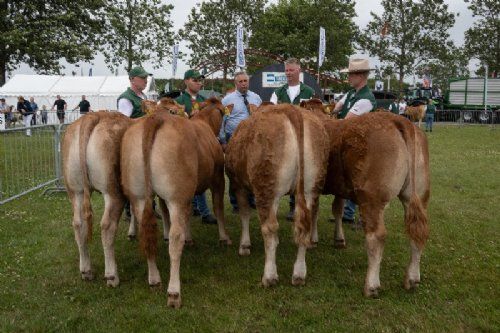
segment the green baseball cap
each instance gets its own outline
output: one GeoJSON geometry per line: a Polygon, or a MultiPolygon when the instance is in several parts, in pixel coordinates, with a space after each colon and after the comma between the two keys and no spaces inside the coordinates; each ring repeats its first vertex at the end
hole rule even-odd
{"type": "Polygon", "coordinates": [[[198,78],[204,79],[205,77],[205,76],[201,74],[197,71],[193,69],[189,69],[189,70],[185,72],[184,77],[185,81],[187,79],[193,78],[194,79],[200,79],[198,78]]]}
{"type": "Polygon", "coordinates": [[[143,67],[138,66],[133,68],[132,68],[129,73],[129,76],[130,78],[137,77],[145,78],[151,74],[145,71],[143,67]]]}

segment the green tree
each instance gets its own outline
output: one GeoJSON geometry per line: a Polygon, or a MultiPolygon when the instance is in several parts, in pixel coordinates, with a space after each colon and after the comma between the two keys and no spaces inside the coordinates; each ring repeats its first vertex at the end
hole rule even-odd
{"type": "Polygon", "coordinates": [[[58,73],[64,68],[60,64],[60,59],[65,58],[67,62],[73,63],[92,60],[97,38],[102,28],[102,21],[100,15],[105,4],[105,0],[81,0],[77,1],[57,0],[33,0],[29,1],[1,0],[0,5],[0,85],[5,84],[5,71],[14,71],[21,63],[25,63],[40,73],[58,73]]]}
{"type": "Polygon", "coordinates": [[[108,0],[106,19],[106,28],[102,37],[103,45],[101,49],[108,67],[112,70],[119,68],[124,62],[127,73],[135,65],[139,65],[146,61],[152,61],[155,69],[164,66],[164,61],[171,56],[171,47],[174,42],[170,13],[173,8],[172,5],[163,4],[161,0],[108,0]]]}
{"type": "Polygon", "coordinates": [[[236,47],[236,29],[239,24],[242,24],[245,31],[245,40],[249,39],[247,34],[253,31],[267,1],[268,0],[212,0],[199,3],[193,8],[184,27],[179,33],[182,38],[188,41],[190,50],[192,51],[189,65],[193,67],[203,67],[209,72],[213,72],[222,69],[224,82],[229,72],[234,70],[235,66],[235,57],[233,52],[236,47]]]}
{"type": "Polygon", "coordinates": [[[270,5],[266,10],[253,31],[250,43],[250,47],[262,49],[281,56],[285,58],[294,57],[301,59],[304,66],[313,69],[317,68],[317,60],[319,44],[319,27],[325,28],[326,45],[325,60],[322,66],[321,71],[330,71],[346,67],[349,55],[353,53],[353,40],[358,30],[352,19],[356,15],[354,9],[354,1],[348,0],[281,0],[274,4],[270,5]]]}
{"type": "MultiPolygon", "coordinates": [[[[497,0],[466,0],[464,1],[471,4],[467,7],[472,11],[474,17],[478,16],[480,19],[474,23],[473,27],[469,29],[465,32],[465,45],[469,55],[478,58],[483,65],[488,65],[490,72],[494,71],[498,74],[500,70],[500,2],[497,0]]],[[[475,73],[479,75],[484,75],[484,67],[482,67],[475,73]]]]}
{"type": "Polygon", "coordinates": [[[380,16],[371,12],[372,19],[360,36],[359,43],[363,50],[368,51],[370,55],[378,57],[384,67],[387,66],[392,67],[395,72],[399,74],[399,89],[402,89],[404,77],[415,73],[415,69],[422,64],[443,55],[443,49],[449,50],[453,48],[453,43],[449,38],[448,30],[454,25],[456,14],[448,12],[448,7],[443,0],[423,0],[419,1],[407,0],[381,0],[385,12],[380,16]]]}

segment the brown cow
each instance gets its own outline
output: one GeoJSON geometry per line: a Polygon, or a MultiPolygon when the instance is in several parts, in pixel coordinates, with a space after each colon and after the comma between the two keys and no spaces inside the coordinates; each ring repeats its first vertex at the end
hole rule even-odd
{"type": "MultiPolygon", "coordinates": [[[[330,152],[327,175],[323,193],[336,195],[332,210],[336,221],[335,232],[335,242],[338,247],[345,247],[345,242],[342,226],[343,198],[356,202],[359,206],[364,228],[368,258],[368,270],[365,282],[364,292],[365,296],[376,296],[380,285],[379,273],[386,231],[384,224],[384,210],[393,198],[398,197],[402,203],[405,211],[405,220],[406,230],[410,238],[411,258],[404,281],[405,289],[415,288],[420,281],[420,272],[419,263],[421,254],[428,236],[427,209],[430,192],[429,159],[427,140],[424,134],[405,118],[389,113],[382,113],[371,113],[351,119],[326,121],[325,126],[330,138],[330,152]]],[[[317,231],[313,231],[313,237],[313,241],[317,241],[317,231]]]]}
{"type": "Polygon", "coordinates": [[[418,127],[421,128],[421,124],[422,120],[425,116],[426,110],[426,105],[421,105],[417,106],[407,106],[405,110],[405,114],[409,116],[412,121],[418,121],[418,127]]]}
{"type": "Polygon", "coordinates": [[[119,219],[124,205],[125,199],[120,187],[119,172],[119,156],[121,139],[125,131],[132,122],[129,118],[119,113],[103,112],[96,112],[87,114],[68,126],[62,144],[63,172],[66,188],[72,204],[73,212],[73,228],[80,255],[80,270],[82,278],[86,280],[93,279],[90,258],[87,243],[92,234],[92,209],[90,201],[90,197],[93,190],[101,192],[104,198],[105,205],[101,223],[101,236],[105,257],[105,278],[108,285],[115,287],[120,283],[114,253],[114,239],[119,219]]]}
{"type": "Polygon", "coordinates": [[[203,193],[209,187],[212,193],[214,211],[218,221],[220,241],[228,244],[232,243],[225,230],[223,213],[224,177],[224,156],[220,145],[216,137],[221,125],[224,108],[215,97],[202,104],[202,110],[190,119],[175,116],[165,113],[158,113],[140,120],[129,128],[123,137],[121,160],[122,182],[124,190],[131,202],[135,215],[139,221],[141,246],[147,258],[148,264],[148,280],[150,285],[156,285],[162,282],[156,265],[157,247],[157,228],[151,205],[154,192],[159,196],[162,214],[171,224],[169,232],[170,278],[168,289],[168,305],[177,308],[181,306],[180,279],[180,260],[185,240],[190,239],[188,224],[191,210],[191,201],[195,194],[203,193]]]}
{"type": "Polygon", "coordinates": [[[299,247],[292,277],[292,284],[300,285],[305,283],[306,273],[305,252],[310,242],[311,220],[317,212],[319,195],[323,185],[328,153],[328,145],[327,136],[323,126],[319,120],[308,112],[292,105],[264,106],[256,113],[239,124],[228,145],[226,152],[226,171],[237,199],[242,226],[242,233],[239,249],[239,255],[250,255],[249,221],[250,213],[247,199],[249,191],[255,195],[258,214],[265,246],[266,257],[262,284],[266,287],[277,283],[278,279],[275,257],[278,240],[278,222],[276,216],[280,197],[288,193],[296,193],[297,198],[294,227],[295,241],[299,247]]]}

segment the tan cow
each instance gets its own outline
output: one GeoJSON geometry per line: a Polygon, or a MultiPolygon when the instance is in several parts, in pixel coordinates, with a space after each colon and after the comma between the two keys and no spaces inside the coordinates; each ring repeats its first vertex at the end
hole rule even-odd
{"type": "Polygon", "coordinates": [[[164,218],[170,222],[169,236],[170,278],[168,289],[168,305],[177,308],[181,306],[180,274],[180,260],[185,240],[191,239],[188,223],[191,211],[191,201],[195,194],[203,193],[207,188],[211,189],[215,215],[218,221],[220,241],[227,244],[232,243],[225,230],[223,213],[224,177],[224,158],[221,146],[216,137],[221,125],[224,108],[218,100],[214,98],[202,104],[201,111],[189,119],[178,117],[165,113],[158,113],[140,120],[129,128],[123,138],[121,159],[122,185],[140,225],[140,237],[141,247],[147,257],[148,267],[148,281],[150,285],[156,285],[162,282],[156,265],[157,247],[157,227],[152,208],[152,198],[155,193],[160,199],[160,205],[164,218]]]}
{"type": "Polygon", "coordinates": [[[294,238],[299,249],[292,276],[292,284],[300,285],[305,283],[306,273],[305,252],[310,243],[311,221],[317,212],[319,195],[323,185],[328,154],[327,136],[321,121],[306,111],[292,105],[284,104],[260,107],[258,112],[240,123],[229,142],[226,152],[226,171],[237,199],[242,226],[242,232],[239,249],[239,255],[249,255],[251,243],[249,233],[250,210],[247,199],[249,191],[255,195],[258,214],[265,246],[265,264],[262,284],[267,287],[277,283],[278,277],[275,259],[278,242],[277,232],[278,228],[277,213],[280,197],[289,193],[295,193],[297,198],[294,221],[294,238]]]}
{"type": "Polygon", "coordinates": [[[90,201],[91,192],[95,190],[101,192],[104,198],[104,211],[101,221],[101,238],[104,250],[105,264],[105,278],[108,285],[114,287],[120,284],[114,252],[114,239],[118,223],[125,201],[120,185],[119,174],[119,156],[121,140],[124,132],[132,122],[128,117],[116,112],[96,112],[89,113],[68,126],[62,144],[63,172],[66,188],[72,204],[73,212],[73,226],[80,257],[79,265],[82,278],[86,280],[93,279],[93,275],[87,243],[92,234],[92,209],[90,201]]]}
{"type": "MultiPolygon", "coordinates": [[[[420,281],[420,257],[428,236],[428,227],[427,208],[430,192],[429,156],[426,136],[406,119],[397,115],[384,113],[371,113],[351,119],[326,121],[325,126],[330,138],[330,152],[327,175],[323,193],[336,195],[332,210],[336,221],[335,232],[335,242],[338,247],[346,247],[342,226],[343,198],[352,200],[358,204],[364,228],[368,258],[368,270],[365,282],[364,292],[365,296],[376,296],[380,285],[379,273],[386,233],[384,222],[384,210],[393,198],[398,197],[402,203],[405,211],[405,219],[406,231],[410,238],[411,258],[404,281],[405,289],[415,288],[420,281]]],[[[315,236],[317,242],[317,231],[315,236]]]]}
{"type": "Polygon", "coordinates": [[[425,116],[426,110],[426,105],[421,105],[417,106],[407,106],[405,110],[405,114],[409,116],[412,121],[418,121],[418,127],[421,128],[421,124],[422,120],[425,116]]]}

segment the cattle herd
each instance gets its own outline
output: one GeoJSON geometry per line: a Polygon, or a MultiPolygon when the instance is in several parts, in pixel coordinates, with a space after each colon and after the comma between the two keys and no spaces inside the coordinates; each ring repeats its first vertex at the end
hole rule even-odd
{"type": "Polygon", "coordinates": [[[368,297],[376,296],[380,286],[379,273],[385,238],[384,209],[397,196],[404,206],[404,221],[410,241],[411,254],[404,281],[405,289],[415,288],[420,281],[420,257],[428,236],[427,206],[430,194],[428,146],[425,135],[407,119],[385,112],[370,113],[354,119],[336,120],[329,115],[330,106],[324,106],[318,99],[304,102],[297,106],[287,104],[250,106],[251,115],[237,127],[224,153],[217,139],[224,115],[231,111],[231,107],[225,107],[213,97],[202,104],[200,112],[190,118],[186,118],[182,107],[170,99],[162,99],[159,103],[143,102],[149,115],[138,119],[130,119],[119,113],[102,112],[90,113],[68,126],[63,142],[63,169],[65,182],[73,210],[73,226],[80,257],[79,263],[82,279],[89,280],[93,278],[88,247],[92,234],[92,210],[90,198],[92,191],[101,191],[105,202],[101,225],[101,236],[105,261],[105,281],[110,286],[118,286],[119,280],[114,251],[114,241],[119,220],[126,202],[130,200],[133,216],[129,229],[130,238],[136,234],[134,219],[138,222],[141,249],[147,260],[149,285],[161,284],[160,274],[156,264],[158,227],[152,204],[155,196],[159,198],[159,206],[164,227],[164,239],[169,241],[170,271],[167,305],[177,308],[181,306],[180,261],[184,245],[192,242],[190,230],[191,201],[194,196],[210,188],[221,243],[231,245],[224,223],[224,207],[225,171],[238,202],[242,231],[238,250],[240,255],[249,255],[251,248],[249,225],[251,212],[247,199],[250,193],[254,194],[265,248],[265,261],[262,284],[267,287],[277,283],[276,251],[279,241],[277,211],[280,198],[287,194],[295,194],[294,240],[298,247],[292,278],[292,285],[303,285],[307,276],[305,251],[318,243],[317,221],[320,194],[333,194],[332,212],[335,219],[335,247],[342,248],[346,246],[342,225],[344,198],[358,203],[365,233],[368,264],[364,293],[368,297]]]}

